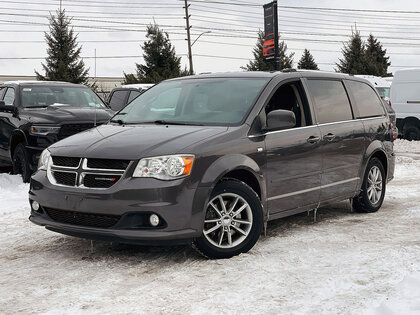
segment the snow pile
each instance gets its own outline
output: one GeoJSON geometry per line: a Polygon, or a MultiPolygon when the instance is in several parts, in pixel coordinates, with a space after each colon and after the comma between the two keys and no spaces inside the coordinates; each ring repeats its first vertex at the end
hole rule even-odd
{"type": "Polygon", "coordinates": [[[398,153],[404,152],[405,153],[419,153],[420,155],[420,141],[410,141],[401,139],[397,139],[394,143],[394,151],[398,153]]]}
{"type": "Polygon", "coordinates": [[[22,183],[20,177],[0,173],[0,266],[6,266],[0,269],[0,314],[31,313],[60,314],[138,314],[185,313],[190,314],[239,313],[272,314],[362,314],[367,311],[369,315],[420,315],[420,174],[419,143],[397,140],[394,146],[398,156],[394,179],[387,187],[386,197],[380,212],[368,214],[351,213],[349,201],[345,201],[319,209],[316,223],[305,213],[270,222],[268,226],[267,237],[262,237],[250,252],[227,260],[206,261],[188,246],[165,247],[117,246],[102,242],[94,242],[93,248],[90,241],[57,234],[29,222],[28,185],[22,183]]]}
{"type": "Polygon", "coordinates": [[[420,271],[407,276],[403,279],[380,305],[376,308],[369,311],[366,315],[400,315],[398,314],[411,315],[420,314],[420,271]]]}
{"type": "Polygon", "coordinates": [[[0,216],[8,214],[27,214],[29,210],[28,196],[29,186],[28,184],[24,184],[21,177],[17,175],[12,175],[0,173],[0,216]]]}

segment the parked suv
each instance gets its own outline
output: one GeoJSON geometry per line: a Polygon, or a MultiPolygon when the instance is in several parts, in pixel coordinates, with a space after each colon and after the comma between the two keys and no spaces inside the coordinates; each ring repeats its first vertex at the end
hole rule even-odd
{"type": "Polygon", "coordinates": [[[82,85],[60,82],[20,81],[6,82],[0,86],[0,165],[12,165],[15,174],[22,174],[23,180],[28,182],[32,173],[37,169],[38,159],[43,149],[57,141],[106,122],[112,117],[113,113],[92,90],[82,85]]]}
{"type": "Polygon", "coordinates": [[[108,104],[114,111],[118,111],[125,107],[129,103],[137,97],[155,84],[130,84],[128,85],[124,85],[113,89],[110,94],[108,98],[108,104]]]}
{"type": "Polygon", "coordinates": [[[42,153],[38,172],[32,176],[29,195],[32,210],[29,220],[53,231],[86,238],[149,244],[193,242],[197,250],[209,258],[227,258],[250,250],[257,241],[267,221],[314,209],[336,201],[350,199],[355,211],[374,212],[382,206],[387,182],[394,176],[393,136],[389,119],[378,94],[366,80],[340,74],[296,71],[284,73],[249,72],[192,76],[165,81],[142,94],[121,111],[107,124],[56,143],[42,153]]]}

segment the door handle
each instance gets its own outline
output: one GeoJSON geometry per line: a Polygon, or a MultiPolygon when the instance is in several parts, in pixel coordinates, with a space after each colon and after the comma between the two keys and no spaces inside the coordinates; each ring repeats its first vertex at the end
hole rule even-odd
{"type": "Polygon", "coordinates": [[[312,144],[315,143],[319,142],[320,141],[320,137],[316,136],[312,136],[308,138],[307,141],[307,142],[312,144]]]}
{"type": "Polygon", "coordinates": [[[331,141],[335,139],[336,136],[334,134],[330,133],[328,133],[328,134],[324,136],[324,139],[328,140],[326,141],[331,141]]]}

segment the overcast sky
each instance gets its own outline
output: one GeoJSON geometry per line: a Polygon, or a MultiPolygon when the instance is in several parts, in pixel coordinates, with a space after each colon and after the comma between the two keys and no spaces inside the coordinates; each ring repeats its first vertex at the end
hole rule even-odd
{"type": "MultiPolygon", "coordinates": [[[[417,13],[387,12],[306,10],[295,8],[279,8],[279,28],[282,36],[289,48],[289,52],[295,52],[294,60],[296,65],[304,48],[310,49],[321,70],[334,71],[334,64],[341,56],[342,42],[347,40],[355,23],[365,39],[370,32],[380,39],[387,51],[392,63],[391,72],[403,67],[420,66],[420,0],[355,0],[351,1],[331,0],[281,0],[278,5],[318,8],[326,8],[399,11],[417,11],[417,13]]],[[[68,15],[74,17],[72,24],[82,47],[82,57],[93,57],[96,48],[96,76],[122,76],[123,72],[130,73],[135,71],[135,62],[142,63],[142,58],[127,58],[122,56],[142,56],[140,42],[145,39],[145,25],[154,21],[168,32],[178,54],[182,55],[182,67],[188,66],[184,16],[183,1],[175,0],[133,0],[129,1],[107,0],[63,0],[62,4],[68,15]],[[102,58],[111,56],[120,58],[102,58]]],[[[257,31],[263,27],[263,4],[270,1],[258,0],[236,0],[232,1],[212,0],[197,0],[203,2],[191,2],[190,9],[193,41],[201,32],[212,31],[203,35],[193,46],[195,73],[207,72],[238,71],[252,56],[252,49],[255,44],[257,31]],[[255,4],[257,6],[220,4],[211,2],[238,3],[243,2],[255,4]]],[[[41,71],[41,59],[2,59],[5,58],[37,58],[46,56],[46,46],[43,31],[47,30],[47,16],[58,8],[59,0],[0,0],[0,75],[34,75],[34,69],[41,71]]],[[[94,76],[94,58],[89,58],[84,61],[90,69],[90,75],[94,76]]]]}

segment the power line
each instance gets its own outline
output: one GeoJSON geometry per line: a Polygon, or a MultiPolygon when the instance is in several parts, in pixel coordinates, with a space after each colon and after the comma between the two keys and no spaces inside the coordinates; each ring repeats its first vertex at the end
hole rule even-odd
{"type": "MultiPolygon", "coordinates": [[[[160,4],[156,4],[153,6],[142,6],[124,5],[124,8],[130,8],[151,9],[159,9],[168,8],[168,5],[171,6],[175,6],[170,8],[173,9],[180,7],[176,4],[166,4],[167,5],[160,4]]],[[[84,7],[105,8],[121,8],[121,4],[119,5],[92,5],[86,4],[86,2],[83,3],[85,4],[70,4],[66,3],[65,6],[76,7],[84,7]]],[[[7,3],[17,4],[34,5],[41,5],[56,6],[58,5],[53,3],[37,2],[23,2],[8,0],[1,0],[0,2],[7,3]]]]}

